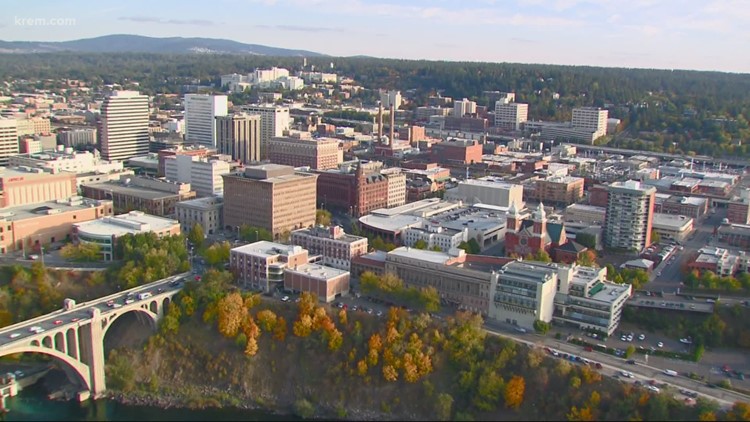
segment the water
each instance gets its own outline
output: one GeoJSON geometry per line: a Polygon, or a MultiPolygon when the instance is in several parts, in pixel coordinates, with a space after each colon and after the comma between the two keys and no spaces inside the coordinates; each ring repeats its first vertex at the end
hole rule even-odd
{"type": "Polygon", "coordinates": [[[298,420],[298,418],[271,414],[260,411],[231,408],[198,410],[180,409],[164,409],[148,406],[138,406],[124,405],[107,399],[91,400],[81,403],[74,401],[52,401],[47,399],[45,392],[36,384],[24,390],[18,396],[6,399],[6,403],[9,411],[3,420],[10,421],[147,421],[151,420],[168,421],[266,421],[298,420]]]}

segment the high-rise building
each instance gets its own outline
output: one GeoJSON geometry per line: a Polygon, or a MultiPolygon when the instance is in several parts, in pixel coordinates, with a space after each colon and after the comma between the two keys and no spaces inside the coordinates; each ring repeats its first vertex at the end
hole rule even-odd
{"type": "Polygon", "coordinates": [[[593,107],[580,107],[578,108],[574,108],[572,114],[572,120],[571,124],[573,128],[580,129],[584,129],[594,133],[594,139],[605,135],[607,128],[608,111],[604,109],[593,107]]]}
{"type": "Polygon", "coordinates": [[[257,114],[261,115],[260,146],[260,153],[261,159],[267,159],[268,155],[267,150],[267,145],[269,140],[274,137],[282,137],[290,128],[291,121],[288,107],[255,105],[241,107],[243,111],[252,114],[257,114]]]}
{"type": "Polygon", "coordinates": [[[133,157],[147,155],[149,151],[149,108],[148,97],[135,91],[115,91],[105,99],[102,106],[102,115],[100,124],[101,142],[101,156],[106,160],[126,160],[133,157]]]}
{"type": "Polygon", "coordinates": [[[378,93],[380,93],[380,101],[384,108],[389,108],[392,106],[397,110],[399,109],[402,103],[402,99],[400,91],[393,90],[387,91],[382,90],[378,93]]]}
{"type": "Polygon", "coordinates": [[[604,246],[610,248],[641,251],[651,245],[651,236],[656,188],[642,185],[637,181],[630,180],[625,182],[615,182],[608,186],[608,199],[603,234],[604,246]]]}
{"type": "Polygon", "coordinates": [[[276,235],[289,231],[309,227],[315,224],[316,216],[316,174],[296,173],[292,167],[273,164],[246,167],[244,172],[224,175],[224,226],[235,228],[245,224],[266,229],[276,235]]]}
{"type": "Polygon", "coordinates": [[[185,120],[185,139],[190,142],[208,146],[216,146],[216,117],[221,116],[226,116],[228,108],[226,95],[186,94],[184,98],[185,120]]]}
{"type": "Polygon", "coordinates": [[[306,138],[295,133],[290,137],[273,137],[268,142],[268,158],[272,163],[297,167],[309,166],[313,170],[324,170],[337,168],[339,164],[343,162],[343,150],[340,148],[338,140],[331,138],[317,138],[319,139],[306,138]]]}
{"type": "Polygon", "coordinates": [[[17,123],[15,119],[8,119],[0,117],[0,166],[6,166],[8,163],[8,157],[19,153],[19,146],[17,130],[17,123]]]}
{"type": "Polygon", "coordinates": [[[463,117],[468,114],[472,114],[476,113],[476,102],[471,101],[465,98],[461,101],[454,101],[454,117],[459,117],[457,118],[463,117]]]}
{"type": "Polygon", "coordinates": [[[219,196],[223,195],[223,182],[222,175],[230,172],[230,166],[227,162],[216,159],[209,159],[205,157],[186,155],[177,155],[165,158],[165,173],[167,180],[185,183],[189,183],[199,197],[219,196]]]}
{"type": "Polygon", "coordinates": [[[521,124],[528,120],[528,104],[510,102],[509,104],[502,101],[497,101],[495,107],[495,126],[503,129],[512,130],[521,130],[521,124]]]}
{"type": "Polygon", "coordinates": [[[237,160],[245,164],[260,161],[261,157],[261,138],[262,116],[243,113],[230,114],[216,118],[217,130],[217,149],[220,154],[226,154],[231,156],[233,160],[237,160]]]}
{"type": "Polygon", "coordinates": [[[66,147],[74,147],[84,145],[95,144],[96,142],[97,133],[95,128],[80,128],[57,132],[57,137],[58,143],[66,147]]]}

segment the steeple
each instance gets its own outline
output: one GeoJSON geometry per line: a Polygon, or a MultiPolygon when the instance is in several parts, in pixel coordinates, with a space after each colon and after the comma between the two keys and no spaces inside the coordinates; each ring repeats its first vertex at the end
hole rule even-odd
{"type": "Polygon", "coordinates": [[[540,203],[536,210],[532,213],[533,229],[533,233],[537,236],[543,237],[546,233],[546,213],[544,209],[543,203],[540,203]]]}
{"type": "Polygon", "coordinates": [[[536,210],[533,212],[532,217],[533,221],[546,221],[546,213],[544,209],[544,206],[542,202],[540,202],[536,210]]]}
{"type": "Polygon", "coordinates": [[[516,207],[515,202],[512,202],[510,207],[508,211],[507,221],[506,226],[507,230],[518,231],[520,227],[520,216],[516,207]]]}

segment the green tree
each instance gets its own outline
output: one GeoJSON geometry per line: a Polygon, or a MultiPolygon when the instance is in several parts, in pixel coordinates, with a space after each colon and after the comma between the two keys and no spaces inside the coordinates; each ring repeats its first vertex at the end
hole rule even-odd
{"type": "Polygon", "coordinates": [[[332,218],[332,214],[328,211],[324,209],[318,209],[316,212],[316,225],[329,226],[331,225],[332,218]]]}
{"type": "Polygon", "coordinates": [[[444,393],[439,394],[435,403],[435,414],[437,419],[441,421],[446,421],[450,420],[454,401],[453,397],[450,394],[444,393]]]}
{"type": "Polygon", "coordinates": [[[204,229],[200,223],[195,223],[191,229],[188,235],[188,240],[193,244],[195,248],[199,250],[202,248],[205,238],[204,229]]]}
{"type": "Polygon", "coordinates": [[[576,235],[575,241],[580,244],[590,249],[595,249],[596,245],[596,239],[593,234],[585,233],[580,233],[576,235]]]}
{"type": "Polygon", "coordinates": [[[540,249],[532,256],[532,260],[535,261],[547,263],[553,262],[550,256],[545,250],[541,249],[540,249]]]}
{"type": "Polygon", "coordinates": [[[382,251],[386,251],[387,249],[386,244],[381,237],[377,236],[372,242],[371,245],[373,249],[382,251]]]}
{"type": "Polygon", "coordinates": [[[625,352],[625,356],[626,358],[630,358],[635,352],[636,350],[635,346],[633,346],[632,344],[628,346],[625,352]]]}
{"type": "Polygon", "coordinates": [[[660,243],[661,239],[661,237],[659,233],[655,230],[652,230],[651,235],[651,239],[652,243],[660,243]]]}
{"type": "Polygon", "coordinates": [[[215,243],[206,249],[203,253],[205,259],[207,264],[211,266],[217,267],[229,262],[231,246],[228,241],[223,241],[225,242],[215,243]]]}
{"type": "Polygon", "coordinates": [[[426,241],[422,239],[420,239],[416,241],[413,247],[416,249],[425,250],[428,248],[428,245],[426,241]]]}
{"type": "Polygon", "coordinates": [[[536,332],[544,335],[548,332],[550,328],[550,324],[544,321],[540,320],[535,320],[533,324],[533,328],[534,328],[536,332]]]}

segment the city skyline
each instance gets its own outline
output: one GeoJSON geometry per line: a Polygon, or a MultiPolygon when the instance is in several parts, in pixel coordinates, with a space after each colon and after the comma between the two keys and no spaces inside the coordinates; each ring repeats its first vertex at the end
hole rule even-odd
{"type": "Polygon", "coordinates": [[[612,67],[710,70],[750,73],[750,58],[738,53],[750,39],[750,30],[744,25],[750,18],[750,13],[739,0],[681,1],[632,0],[626,3],[609,0],[595,2],[584,0],[522,0],[503,2],[495,0],[438,1],[412,0],[397,2],[390,0],[220,0],[212,3],[211,13],[191,2],[164,1],[155,4],[137,1],[123,5],[100,7],[91,1],[76,0],[65,3],[34,3],[10,1],[4,3],[4,17],[0,22],[0,39],[8,41],[64,41],[121,33],[158,37],[196,37],[219,38],[274,47],[309,50],[334,56],[366,55],[375,57],[459,61],[539,63],[612,67]]]}

